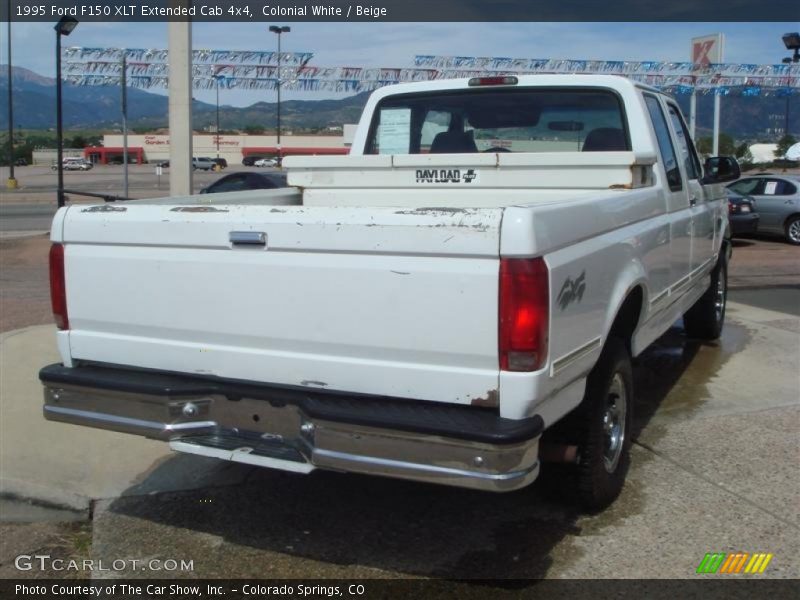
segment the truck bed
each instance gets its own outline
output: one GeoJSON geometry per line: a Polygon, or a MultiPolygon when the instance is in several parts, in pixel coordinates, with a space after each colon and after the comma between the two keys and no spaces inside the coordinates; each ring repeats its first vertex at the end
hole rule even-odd
{"type": "Polygon", "coordinates": [[[72,206],[58,215],[52,234],[53,241],[64,244],[70,330],[59,333],[66,364],[83,362],[121,365],[258,382],[462,404],[483,404],[495,401],[498,383],[497,314],[499,235],[503,209],[433,209],[310,207],[289,205],[297,191],[260,192],[259,198],[234,203],[201,197],[110,204],[93,207],[72,206]],[[265,245],[232,244],[232,234],[264,234],[265,245]]]}

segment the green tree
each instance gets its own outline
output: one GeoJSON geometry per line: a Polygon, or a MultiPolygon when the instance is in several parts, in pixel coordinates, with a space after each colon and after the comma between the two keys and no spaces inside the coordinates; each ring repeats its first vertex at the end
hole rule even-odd
{"type": "Polygon", "coordinates": [[[265,128],[262,126],[251,124],[244,126],[244,132],[249,135],[263,135],[265,132],[265,128]]]}
{"type": "Polygon", "coordinates": [[[778,141],[776,150],[774,152],[776,159],[782,159],[785,155],[789,148],[798,141],[790,134],[786,134],[778,141]]]}
{"type": "MultiPolygon", "coordinates": [[[[735,154],[736,148],[735,142],[732,136],[726,133],[722,132],[719,135],[719,155],[724,156],[731,156],[735,154]]],[[[697,146],[697,151],[701,154],[710,156],[713,152],[713,140],[711,136],[705,136],[698,139],[697,146]]]]}
{"type": "Polygon", "coordinates": [[[83,148],[87,147],[88,143],[85,137],[81,135],[75,135],[69,143],[68,146],[74,148],[83,148]]]}

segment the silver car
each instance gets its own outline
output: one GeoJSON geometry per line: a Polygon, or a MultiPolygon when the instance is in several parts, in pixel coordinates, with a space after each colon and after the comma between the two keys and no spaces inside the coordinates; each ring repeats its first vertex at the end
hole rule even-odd
{"type": "Polygon", "coordinates": [[[794,175],[775,175],[768,173],[763,173],[753,176],[745,177],[726,186],[739,194],[749,196],[755,199],[757,210],[760,216],[758,228],[758,233],[772,233],[781,235],[791,244],[800,245],[800,176],[794,175]]]}

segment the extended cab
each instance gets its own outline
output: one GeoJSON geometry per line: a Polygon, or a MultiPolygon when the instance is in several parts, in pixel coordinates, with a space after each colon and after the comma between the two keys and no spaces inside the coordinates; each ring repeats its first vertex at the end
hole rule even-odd
{"type": "Polygon", "coordinates": [[[738,176],[736,161],[718,157],[701,166],[676,102],[658,91],[619,77],[542,75],[417,83],[380,88],[368,101],[348,157],[292,157],[286,160],[290,188],[61,208],[53,221],[50,272],[61,362],[41,370],[47,419],[148,436],[168,442],[174,450],[303,473],[319,468],[382,475],[496,491],[519,489],[536,479],[543,456],[572,463],[578,499],[588,508],[604,507],[620,493],[627,469],[634,393],[630,362],[683,315],[688,336],[718,338],[724,323],[729,232],[725,194],[720,183],[738,176]]]}

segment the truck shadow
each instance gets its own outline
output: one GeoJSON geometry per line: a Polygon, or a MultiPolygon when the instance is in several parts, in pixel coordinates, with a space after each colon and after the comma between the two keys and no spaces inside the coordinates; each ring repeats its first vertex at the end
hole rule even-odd
{"type": "MultiPolygon", "coordinates": [[[[153,554],[153,539],[158,539],[157,553],[167,555],[171,552],[195,560],[195,577],[341,577],[424,576],[451,579],[531,580],[547,576],[557,556],[560,568],[581,555],[580,544],[569,543],[589,526],[593,533],[641,510],[642,495],[631,480],[617,503],[599,516],[582,515],[570,497],[558,469],[549,470],[545,464],[542,477],[528,489],[500,495],[402,481],[317,471],[308,477],[254,468],[237,484],[206,485],[193,491],[132,495],[115,500],[95,521],[105,542],[96,551],[114,556],[116,536],[123,537],[127,554],[138,546],[153,554]]],[[[702,383],[710,378],[723,361],[721,350],[687,339],[680,327],[674,327],[635,362],[635,378],[638,390],[634,437],[638,437],[667,402],[666,410],[690,411],[703,400],[702,383]],[[672,393],[680,383],[681,394],[672,393]]],[[[168,481],[182,466],[180,457],[175,457],[158,466],[145,480],[168,481]]],[[[506,581],[492,584],[510,587],[528,586],[535,582],[506,581]]]]}

